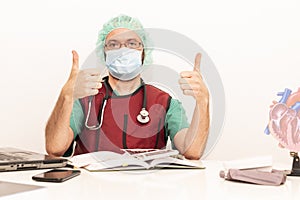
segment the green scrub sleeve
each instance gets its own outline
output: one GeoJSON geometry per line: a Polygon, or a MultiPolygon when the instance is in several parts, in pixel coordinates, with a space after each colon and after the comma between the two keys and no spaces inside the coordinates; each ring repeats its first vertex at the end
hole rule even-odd
{"type": "Polygon", "coordinates": [[[168,110],[166,114],[165,125],[167,132],[170,138],[172,143],[175,136],[178,132],[179,131],[185,128],[187,128],[189,127],[189,123],[187,118],[186,113],[183,107],[181,102],[179,100],[171,98],[170,105],[168,110]]]}
{"type": "Polygon", "coordinates": [[[70,126],[73,131],[74,135],[74,139],[76,138],[78,134],[80,134],[84,124],[84,115],[82,107],[79,101],[80,100],[76,100],[73,105],[73,107],[70,119],[70,126]]]}
{"type": "MultiPolygon", "coordinates": [[[[75,100],[73,106],[72,111],[70,119],[70,126],[73,131],[74,135],[74,140],[77,136],[81,131],[83,126],[84,120],[84,114],[80,103],[79,100],[75,100]]],[[[68,149],[64,154],[63,157],[68,157],[72,155],[73,153],[73,149],[74,141],[73,142],[68,149]]]]}

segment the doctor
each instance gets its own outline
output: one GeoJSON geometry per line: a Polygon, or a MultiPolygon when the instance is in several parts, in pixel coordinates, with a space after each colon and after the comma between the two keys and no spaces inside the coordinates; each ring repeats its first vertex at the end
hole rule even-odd
{"type": "Polygon", "coordinates": [[[201,54],[199,52],[195,57],[194,71],[184,71],[180,73],[179,84],[184,94],[193,97],[196,101],[192,120],[189,125],[181,104],[178,100],[174,99],[167,93],[153,86],[145,84],[140,75],[143,65],[147,64],[149,57],[149,53],[146,48],[147,44],[147,37],[140,22],[124,14],[114,18],[104,25],[99,34],[97,46],[97,51],[100,59],[104,60],[109,72],[107,77],[101,77],[98,69],[91,69],[79,70],[79,57],[76,51],[72,51],[73,57],[73,64],[69,78],[63,87],[53,111],[46,125],[46,149],[49,155],[58,156],[87,153],[92,151],[107,150],[116,152],[124,148],[165,148],[169,136],[172,142],[172,146],[187,158],[192,159],[200,159],[204,151],[208,137],[209,123],[209,92],[203,81],[200,71],[201,54]]]}

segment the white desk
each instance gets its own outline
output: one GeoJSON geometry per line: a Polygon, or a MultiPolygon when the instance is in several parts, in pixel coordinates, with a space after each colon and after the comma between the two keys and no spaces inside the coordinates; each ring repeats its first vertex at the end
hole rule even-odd
{"type": "Polygon", "coordinates": [[[221,163],[216,161],[202,161],[207,168],[204,170],[156,170],[124,172],[89,172],[83,169],[80,176],[74,178],[62,183],[48,183],[32,181],[31,176],[47,170],[42,170],[0,173],[0,180],[21,183],[45,186],[45,188],[18,194],[2,197],[1,200],[8,199],[12,200],[35,199],[51,200],[62,199],[78,199],[82,200],[86,199],[123,200],[130,200],[137,199],[141,200],[154,199],[158,200],[161,199],[182,200],[189,199],[206,199],[213,200],[217,199],[240,200],[250,199],[277,200],[295,200],[300,198],[300,177],[288,177],[287,181],[284,185],[278,186],[265,186],[241,183],[225,181],[219,177],[219,172],[222,168],[221,163]]]}

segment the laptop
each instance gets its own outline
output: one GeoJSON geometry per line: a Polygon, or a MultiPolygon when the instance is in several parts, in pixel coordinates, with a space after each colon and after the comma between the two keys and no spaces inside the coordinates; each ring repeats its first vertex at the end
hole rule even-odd
{"type": "Polygon", "coordinates": [[[27,170],[54,168],[65,167],[67,164],[68,160],[64,158],[54,157],[29,151],[18,149],[16,148],[7,147],[3,148],[0,148],[0,172],[12,171],[27,170]]]}

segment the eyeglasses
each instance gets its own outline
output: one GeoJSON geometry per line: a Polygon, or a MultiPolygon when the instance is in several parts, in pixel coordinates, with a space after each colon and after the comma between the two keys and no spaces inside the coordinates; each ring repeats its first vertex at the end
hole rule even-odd
{"type": "Polygon", "coordinates": [[[113,40],[107,41],[109,42],[105,44],[105,47],[109,50],[113,50],[120,49],[122,45],[123,45],[128,48],[135,49],[137,49],[141,47],[142,45],[142,43],[134,39],[129,39],[131,40],[128,40],[124,43],[118,42],[120,41],[113,40]]]}

